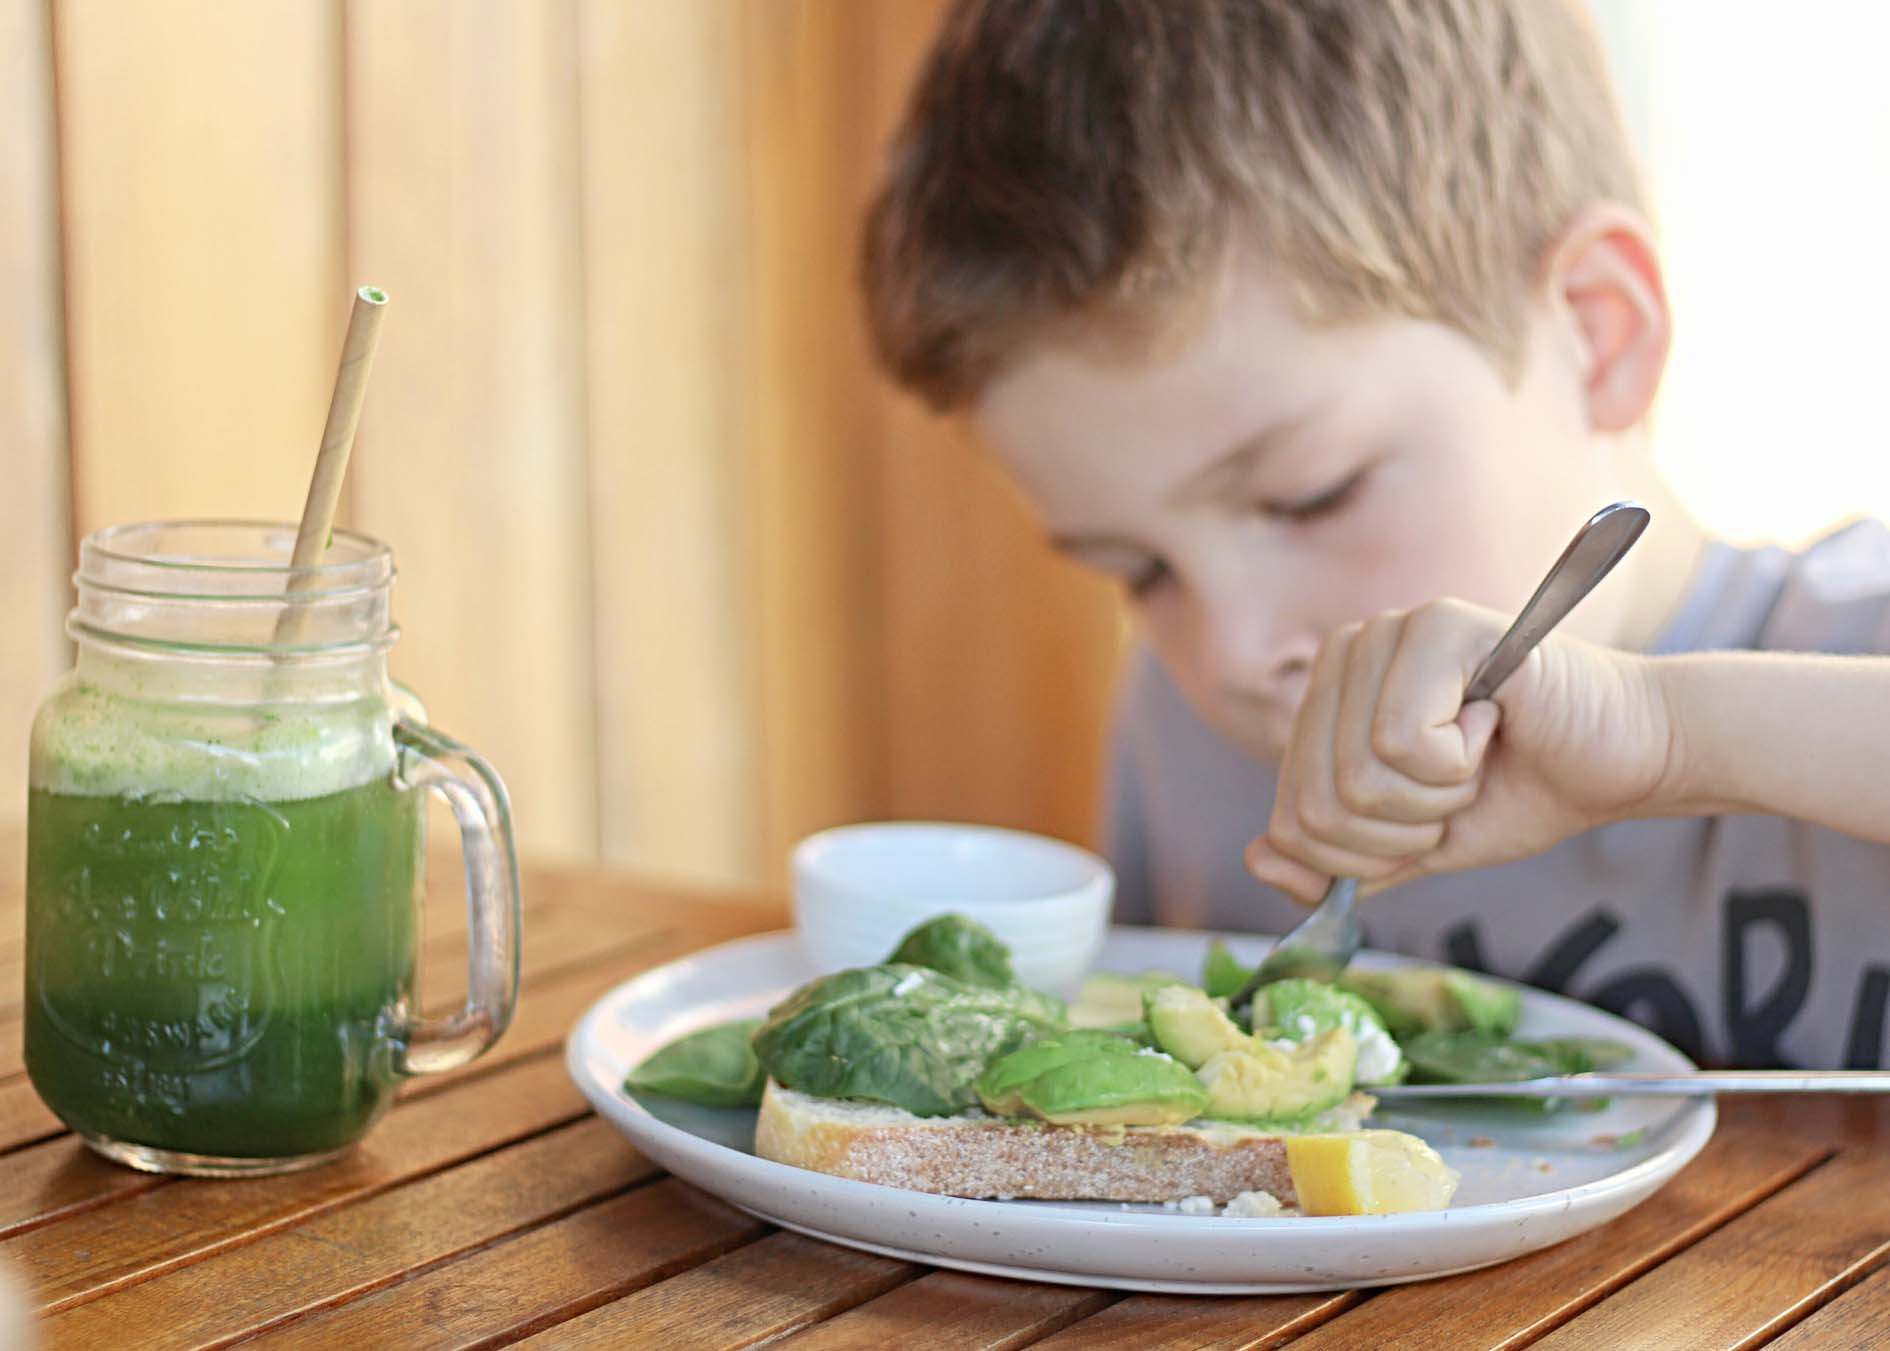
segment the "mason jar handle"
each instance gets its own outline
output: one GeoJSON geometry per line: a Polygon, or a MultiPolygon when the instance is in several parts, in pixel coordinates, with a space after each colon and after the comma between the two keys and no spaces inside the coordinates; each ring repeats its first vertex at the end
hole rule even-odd
{"type": "Polygon", "coordinates": [[[449,1016],[432,1018],[407,1010],[394,1030],[397,1070],[410,1076],[454,1069],[475,1059],[501,1035],[514,1015],[519,979],[520,888],[508,796],[496,771],[476,752],[418,722],[403,717],[396,720],[392,736],[402,752],[396,772],[397,787],[427,789],[443,797],[460,826],[469,918],[468,996],[464,1007],[449,1016]]]}

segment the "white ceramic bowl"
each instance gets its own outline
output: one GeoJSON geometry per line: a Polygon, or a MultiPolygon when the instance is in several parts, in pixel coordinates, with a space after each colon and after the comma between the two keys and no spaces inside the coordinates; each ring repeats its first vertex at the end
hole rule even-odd
{"type": "Polygon", "coordinates": [[[983,923],[1009,946],[1018,980],[1036,988],[1067,993],[1092,965],[1107,931],[1114,890],[1114,871],[1092,852],[1050,837],[990,826],[928,822],[873,822],[834,828],[801,840],[792,857],[796,931],[809,959],[821,973],[883,961],[906,932],[927,918],[954,911],[983,923]]]}

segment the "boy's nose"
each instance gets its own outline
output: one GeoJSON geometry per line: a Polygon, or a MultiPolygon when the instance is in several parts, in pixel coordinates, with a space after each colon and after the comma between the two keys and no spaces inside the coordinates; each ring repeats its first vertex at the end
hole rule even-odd
{"type": "Polygon", "coordinates": [[[1295,631],[1295,626],[1248,612],[1238,616],[1218,615],[1209,625],[1209,660],[1213,682],[1223,697],[1242,703],[1263,705],[1278,713],[1291,714],[1302,696],[1319,646],[1317,637],[1295,631]]]}

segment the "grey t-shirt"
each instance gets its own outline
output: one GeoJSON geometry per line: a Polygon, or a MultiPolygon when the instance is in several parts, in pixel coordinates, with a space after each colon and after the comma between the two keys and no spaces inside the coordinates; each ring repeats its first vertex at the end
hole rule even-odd
{"type": "MultiPolygon", "coordinates": [[[[1572,837],[1535,858],[1410,883],[1362,903],[1367,945],[1487,970],[1576,997],[1635,1018],[1700,1060],[1749,1066],[1874,1067],[1890,1065],[1890,847],[1791,819],[1743,815],[1626,821],[1572,837]]],[[[1305,910],[1244,872],[1242,848],[1270,819],[1275,772],[1235,750],[1196,717],[1150,653],[1132,658],[1115,727],[1105,849],[1118,869],[1118,921],[1281,933],[1305,916],[1305,910]]],[[[1890,529],[1862,520],[1828,535],[1802,553],[1711,544],[1703,553],[1683,602],[1654,652],[1744,649],[1854,653],[1890,653],[1890,529]]]]}

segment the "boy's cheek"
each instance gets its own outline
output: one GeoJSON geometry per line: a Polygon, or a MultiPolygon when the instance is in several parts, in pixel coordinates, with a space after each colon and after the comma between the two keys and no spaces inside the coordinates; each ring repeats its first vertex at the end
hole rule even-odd
{"type": "Polygon", "coordinates": [[[1304,679],[1295,682],[1290,703],[1265,700],[1232,691],[1214,677],[1212,659],[1184,640],[1164,642],[1163,635],[1153,626],[1148,626],[1148,636],[1169,677],[1199,719],[1247,755],[1269,765],[1278,765],[1290,740],[1293,718],[1305,686],[1304,679]]]}

